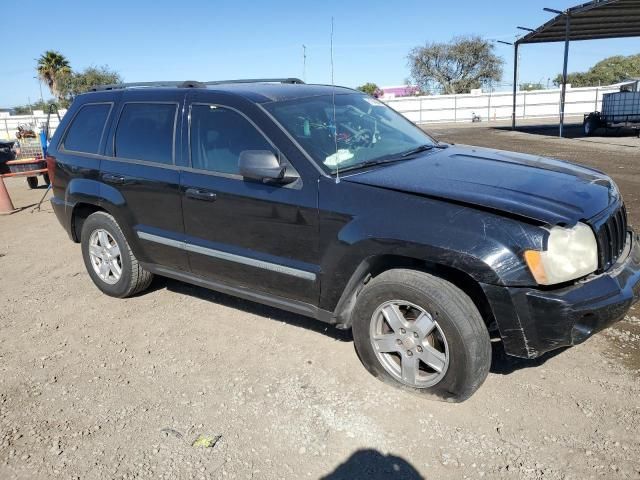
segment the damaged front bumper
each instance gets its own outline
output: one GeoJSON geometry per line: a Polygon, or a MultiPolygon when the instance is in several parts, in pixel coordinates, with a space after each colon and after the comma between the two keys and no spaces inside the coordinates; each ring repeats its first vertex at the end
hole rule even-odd
{"type": "Polygon", "coordinates": [[[507,354],[525,358],[534,358],[554,349],[578,344],[599,331],[622,319],[633,303],[640,299],[640,236],[629,232],[627,248],[616,264],[603,274],[591,276],[572,285],[556,289],[543,289],[499,286],[486,284],[481,285],[490,303],[507,354]]]}

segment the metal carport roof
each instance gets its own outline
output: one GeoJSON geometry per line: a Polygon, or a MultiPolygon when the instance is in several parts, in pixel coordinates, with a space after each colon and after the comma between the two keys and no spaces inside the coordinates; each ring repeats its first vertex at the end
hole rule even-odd
{"type": "Polygon", "coordinates": [[[640,36],[640,0],[595,0],[561,11],[545,8],[545,10],[557,14],[554,18],[517,40],[514,44],[514,76],[512,125],[515,129],[516,117],[516,111],[518,47],[525,44],[556,42],[565,41],[563,72],[563,80],[560,105],[560,128],[559,133],[562,137],[563,130],[569,45],[570,41],[633,37],[640,36]]]}
{"type": "Polygon", "coordinates": [[[517,43],[522,44],[565,41],[566,35],[566,16],[570,17],[569,41],[627,37],[640,36],[640,0],[595,0],[568,9],[518,40],[517,43]]]}

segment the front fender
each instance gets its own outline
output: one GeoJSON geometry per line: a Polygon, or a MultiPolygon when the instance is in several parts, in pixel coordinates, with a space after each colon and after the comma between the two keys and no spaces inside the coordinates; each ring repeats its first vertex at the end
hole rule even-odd
{"type": "MultiPolygon", "coordinates": [[[[479,283],[515,286],[531,286],[537,284],[523,260],[524,249],[542,249],[545,231],[538,226],[493,212],[422,197],[377,189],[375,197],[368,192],[368,203],[352,213],[321,215],[321,240],[327,248],[321,248],[322,291],[320,304],[323,309],[333,310],[354,273],[368,258],[385,255],[414,259],[429,264],[439,265],[463,272],[479,283]]],[[[365,187],[357,187],[349,197],[356,201],[365,187]]]]}

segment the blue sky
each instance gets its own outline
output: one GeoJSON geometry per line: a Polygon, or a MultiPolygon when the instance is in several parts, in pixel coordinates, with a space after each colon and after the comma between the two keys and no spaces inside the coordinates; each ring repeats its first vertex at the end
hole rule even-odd
{"type": "MultiPolygon", "coordinates": [[[[582,0],[532,0],[456,1],[406,0],[397,3],[390,1],[278,1],[262,2],[198,0],[111,0],[105,3],[82,0],[59,0],[54,3],[32,0],[4,2],[0,40],[4,46],[0,79],[0,106],[23,104],[40,96],[34,68],[36,58],[47,49],[58,50],[68,57],[74,70],[104,64],[116,70],[128,81],[193,79],[202,80],[280,76],[302,76],[302,44],[307,45],[307,82],[330,82],[329,34],[331,17],[335,16],[334,57],[336,83],[353,87],[371,80],[381,86],[402,84],[408,75],[406,56],[411,48],[429,41],[448,41],[452,36],[474,33],[490,39],[513,40],[517,25],[536,27],[551,17],[542,7],[561,9],[575,5],[582,0]]],[[[521,81],[545,83],[562,69],[562,44],[521,47],[521,81]]],[[[599,41],[576,42],[571,45],[569,70],[585,70],[595,62],[610,55],[640,53],[640,43],[637,38],[599,41]]],[[[504,82],[511,82],[513,47],[497,44],[496,52],[505,58],[504,82]]]]}

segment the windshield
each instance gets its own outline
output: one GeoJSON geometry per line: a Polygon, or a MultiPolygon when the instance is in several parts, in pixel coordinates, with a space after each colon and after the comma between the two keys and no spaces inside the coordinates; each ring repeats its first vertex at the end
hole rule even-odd
{"type": "Polygon", "coordinates": [[[317,96],[272,103],[264,105],[280,123],[299,143],[314,160],[327,172],[335,173],[337,169],[352,168],[388,159],[396,159],[405,153],[421,147],[434,145],[434,140],[405,118],[381,102],[369,96],[355,93],[335,95],[335,123],[332,95],[317,96]]]}

